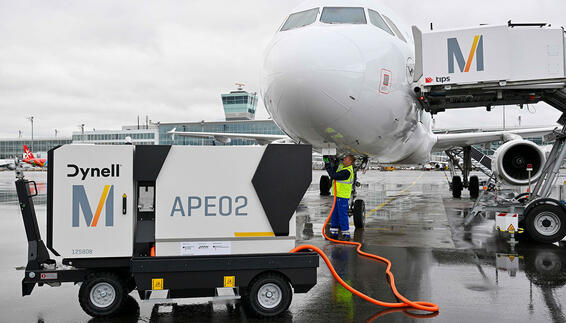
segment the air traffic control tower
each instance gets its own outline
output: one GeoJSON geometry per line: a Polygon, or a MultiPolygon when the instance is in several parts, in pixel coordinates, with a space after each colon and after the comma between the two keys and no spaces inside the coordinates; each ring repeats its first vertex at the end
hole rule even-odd
{"type": "Polygon", "coordinates": [[[238,120],[254,120],[257,104],[257,93],[249,93],[243,90],[244,84],[236,83],[237,87],[238,87],[236,91],[233,91],[228,94],[221,94],[224,109],[225,113],[225,117],[227,121],[238,120]]]}

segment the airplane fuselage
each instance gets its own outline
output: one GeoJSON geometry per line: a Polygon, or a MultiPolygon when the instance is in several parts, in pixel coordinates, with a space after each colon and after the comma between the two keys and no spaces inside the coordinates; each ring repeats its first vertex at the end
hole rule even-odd
{"type": "Polygon", "coordinates": [[[40,167],[45,167],[46,165],[46,159],[44,158],[32,158],[28,159],[24,159],[23,162],[27,163],[33,166],[40,167]]]}
{"type": "Polygon", "coordinates": [[[310,25],[278,32],[266,49],[262,81],[262,91],[265,105],[272,117],[285,133],[296,141],[309,143],[316,147],[323,147],[330,143],[335,144],[340,152],[370,156],[381,163],[422,163],[427,161],[436,139],[431,130],[431,116],[420,108],[412,91],[414,56],[414,47],[410,28],[399,22],[393,12],[371,1],[349,1],[343,6],[364,8],[367,24],[329,24],[320,21],[323,9],[334,5],[311,0],[294,11],[298,12],[315,8],[319,9],[316,21],[310,25]],[[370,23],[370,9],[394,21],[403,39],[370,23]]]}
{"type": "Polygon", "coordinates": [[[15,169],[17,167],[15,166],[16,162],[12,159],[0,159],[0,169],[5,168],[11,170],[15,169]]]}

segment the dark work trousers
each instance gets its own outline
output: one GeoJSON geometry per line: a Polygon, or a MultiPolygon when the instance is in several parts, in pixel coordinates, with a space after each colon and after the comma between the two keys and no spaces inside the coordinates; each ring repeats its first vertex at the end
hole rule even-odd
{"type": "Polygon", "coordinates": [[[343,236],[350,236],[348,211],[349,207],[349,199],[345,198],[341,198],[337,197],[336,200],[336,204],[334,208],[333,212],[331,216],[331,220],[330,233],[334,235],[338,235],[338,229],[341,229],[343,236]]]}

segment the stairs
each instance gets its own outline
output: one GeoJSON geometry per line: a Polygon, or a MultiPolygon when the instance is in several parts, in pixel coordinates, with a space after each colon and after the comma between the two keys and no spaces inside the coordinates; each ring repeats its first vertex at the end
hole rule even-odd
{"type": "MultiPolygon", "coordinates": [[[[472,146],[470,150],[471,164],[475,169],[480,171],[489,177],[492,175],[491,165],[492,159],[481,151],[472,146]]],[[[465,160],[464,155],[464,149],[455,149],[451,151],[452,155],[459,157],[462,161],[465,160]]],[[[457,167],[460,168],[460,166],[457,167]]]]}
{"type": "Polygon", "coordinates": [[[563,88],[558,90],[550,92],[550,91],[544,94],[543,100],[550,105],[558,109],[563,112],[566,112],[566,88],[563,88]]]}
{"type": "Polygon", "coordinates": [[[481,151],[472,146],[471,149],[472,165],[477,169],[478,169],[488,176],[491,176],[492,172],[491,168],[492,158],[487,155],[486,155],[481,151]]]}

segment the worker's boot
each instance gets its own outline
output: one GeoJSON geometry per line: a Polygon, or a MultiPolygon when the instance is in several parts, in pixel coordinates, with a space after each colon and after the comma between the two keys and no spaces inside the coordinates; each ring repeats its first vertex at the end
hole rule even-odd
{"type": "Polygon", "coordinates": [[[339,229],[337,228],[330,228],[330,231],[329,238],[337,240],[339,236],[339,229]]]}
{"type": "Polygon", "coordinates": [[[340,239],[342,241],[350,241],[350,235],[348,231],[348,233],[344,233],[343,231],[342,236],[340,239]]]}

